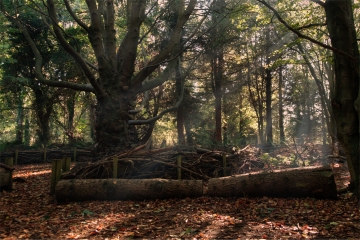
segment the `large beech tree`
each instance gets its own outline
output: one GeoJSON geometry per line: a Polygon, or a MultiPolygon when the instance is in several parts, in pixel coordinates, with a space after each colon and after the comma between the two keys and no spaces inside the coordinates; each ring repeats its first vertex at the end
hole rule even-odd
{"type": "MultiPolygon", "coordinates": [[[[51,0],[45,0],[47,12],[42,12],[44,23],[48,22],[58,43],[73,57],[88,79],[88,84],[82,84],[71,82],[49,80],[43,68],[43,59],[36,44],[24,25],[18,17],[16,10],[10,11],[7,4],[1,1],[1,9],[3,14],[20,29],[26,38],[35,56],[35,71],[37,80],[41,83],[56,87],[63,87],[81,91],[91,92],[95,94],[97,99],[96,118],[96,138],[98,151],[104,151],[109,148],[116,147],[123,150],[139,140],[134,126],[130,124],[139,124],[129,112],[134,111],[137,95],[161,85],[167,80],[178,57],[182,50],[180,43],[183,28],[193,12],[198,0],[183,1],[183,0],[164,2],[162,8],[170,4],[177,4],[178,16],[166,45],[144,66],[140,68],[136,65],[137,61],[139,44],[144,41],[144,37],[141,33],[141,28],[148,14],[155,10],[154,6],[160,3],[143,0],[131,0],[118,2],[113,0],[86,0],[87,14],[81,13],[77,14],[68,0],[59,1],[51,0]],[[59,20],[59,16],[64,12],[63,5],[67,12],[72,18],[86,33],[95,57],[95,62],[91,62],[84,58],[68,41],[68,36],[64,35],[62,27],[64,23],[59,20]],[[121,17],[126,20],[126,27],[125,34],[122,39],[118,39],[117,28],[117,20],[121,17]],[[166,66],[161,76],[148,80],[147,77],[155,71],[161,65],[166,66]],[[119,12],[123,12],[125,16],[120,16],[119,12]]],[[[30,1],[34,8],[41,12],[40,8],[35,1],[30,1]]],[[[157,17],[149,28],[154,27],[161,17],[157,17]]],[[[158,118],[156,117],[144,123],[149,123],[158,118]]],[[[188,34],[188,40],[195,34],[188,34]]]]}

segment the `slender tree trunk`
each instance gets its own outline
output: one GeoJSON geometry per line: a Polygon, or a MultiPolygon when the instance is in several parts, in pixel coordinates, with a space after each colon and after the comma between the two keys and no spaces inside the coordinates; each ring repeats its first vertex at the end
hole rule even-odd
{"type": "Polygon", "coordinates": [[[226,4],[224,0],[214,0],[214,11],[212,17],[213,22],[215,25],[214,29],[211,33],[212,45],[211,53],[213,85],[213,92],[215,99],[215,130],[214,135],[215,141],[218,145],[222,143],[222,99],[223,89],[224,65],[224,39],[218,39],[225,37],[222,33],[223,29],[222,29],[224,21],[223,16],[226,4]]]}
{"type": "Polygon", "coordinates": [[[191,126],[189,117],[186,117],[185,120],[184,124],[185,128],[186,136],[186,141],[187,145],[191,146],[195,144],[194,143],[192,135],[191,126]]]}
{"type": "Polygon", "coordinates": [[[272,123],[272,79],[270,65],[270,44],[270,33],[268,28],[266,31],[266,63],[265,74],[266,90],[265,88],[266,96],[266,143],[267,147],[271,147],[273,144],[272,123]]]}
{"type": "Polygon", "coordinates": [[[215,140],[219,145],[222,141],[222,125],[221,121],[222,117],[222,90],[223,60],[224,62],[223,56],[222,47],[220,50],[216,51],[215,50],[216,54],[213,58],[212,61],[212,66],[214,82],[214,86],[215,106],[215,140]]]}
{"type": "Polygon", "coordinates": [[[264,111],[263,100],[264,100],[263,95],[263,82],[264,76],[261,76],[262,81],[261,84],[261,89],[258,82],[258,74],[256,74],[256,87],[257,95],[257,100],[259,115],[258,121],[259,133],[259,140],[260,140],[259,144],[263,146],[265,143],[265,141],[264,136],[265,138],[264,131],[264,114],[263,116],[264,111]]]}
{"type": "Polygon", "coordinates": [[[270,69],[266,69],[266,143],[267,147],[271,147],[273,144],[272,124],[272,82],[271,71],[270,69]]]}
{"type": "Polygon", "coordinates": [[[264,141],[264,125],[263,127],[264,123],[263,112],[263,108],[262,104],[260,105],[259,106],[259,111],[258,126],[259,138],[258,136],[259,141],[258,144],[263,145],[264,141]]]}
{"type": "MultiPolygon", "coordinates": [[[[330,139],[329,141],[333,149],[334,147],[334,146],[337,141],[337,132],[336,125],[331,105],[330,100],[328,100],[328,108],[329,114],[330,120],[329,118],[328,132],[333,134],[328,134],[330,135],[330,139]]],[[[333,65],[327,64],[326,61],[324,65],[327,73],[329,85],[330,93],[330,98],[333,98],[335,82],[334,77],[335,79],[334,74],[333,65]]],[[[329,55],[330,57],[330,52],[329,55]]]]}
{"type": "Polygon", "coordinates": [[[75,141],[76,139],[74,130],[74,125],[75,107],[75,93],[74,91],[69,94],[68,98],[66,101],[67,119],[66,130],[69,142],[71,143],[75,141]]]}
{"type": "Polygon", "coordinates": [[[335,87],[334,87],[331,101],[334,117],[336,122],[338,138],[345,150],[351,178],[350,186],[354,189],[355,196],[359,198],[359,156],[359,116],[354,106],[354,104],[358,97],[359,89],[359,53],[353,15],[352,4],[352,0],[345,0],[341,1],[335,0],[327,0],[325,3],[325,9],[328,29],[333,47],[351,56],[352,58],[336,52],[334,52],[335,74],[335,87]]]}
{"type": "MultiPolygon", "coordinates": [[[[155,91],[151,91],[153,96],[154,106],[153,116],[154,118],[158,114],[160,106],[160,98],[162,97],[163,93],[163,86],[159,86],[159,90],[157,95],[156,97],[155,91]]],[[[155,121],[151,123],[150,123],[148,128],[144,136],[141,138],[140,143],[141,144],[146,144],[151,138],[156,122],[155,121]]],[[[147,111],[150,111],[148,110],[149,106],[149,102],[147,99],[146,106],[147,111]]],[[[164,138],[165,144],[166,146],[166,141],[164,138]]]]}
{"type": "MultiPolygon", "coordinates": [[[[329,100],[326,94],[325,89],[323,83],[317,76],[314,68],[310,61],[308,56],[304,50],[304,49],[301,43],[297,44],[302,55],[309,69],[312,76],[313,77],[318,88],[319,93],[321,102],[322,110],[323,108],[323,113],[325,116],[325,122],[329,133],[331,137],[331,138],[335,138],[334,136],[333,129],[331,125],[331,119],[333,118],[331,109],[330,108],[329,104],[329,100]]],[[[332,74],[328,72],[330,85],[331,85],[332,79],[330,79],[332,74]]]]}
{"type": "MultiPolygon", "coordinates": [[[[228,106],[226,97],[225,88],[224,86],[223,88],[223,109],[223,114],[225,119],[227,118],[228,114],[228,106]]],[[[223,146],[227,146],[228,142],[228,124],[226,120],[226,123],[222,126],[223,134],[223,146]]]]}
{"type": "Polygon", "coordinates": [[[283,85],[283,81],[282,66],[280,66],[279,69],[279,83],[278,87],[279,103],[279,127],[280,137],[279,135],[280,140],[280,144],[283,144],[285,141],[284,124],[284,118],[283,101],[282,91],[283,85]]]}
{"type": "Polygon", "coordinates": [[[323,146],[325,146],[327,141],[327,134],[326,121],[324,116],[321,117],[322,129],[322,142],[323,146]]]}
{"type": "Polygon", "coordinates": [[[239,105],[239,110],[238,108],[239,114],[239,139],[240,137],[239,142],[238,144],[241,146],[245,146],[246,144],[246,136],[244,135],[245,127],[245,122],[243,110],[243,93],[242,88],[243,90],[242,86],[239,93],[239,101],[238,99],[239,105]]]}
{"type": "Polygon", "coordinates": [[[178,108],[177,111],[177,127],[178,139],[178,143],[179,145],[183,145],[186,144],[184,130],[184,111],[182,103],[178,108]]]}
{"type": "Polygon", "coordinates": [[[88,116],[90,131],[90,136],[93,141],[95,141],[95,131],[96,115],[95,113],[96,105],[93,98],[92,98],[91,94],[87,93],[86,92],[87,106],[89,110],[88,115],[88,116]]]}
{"type": "Polygon", "coordinates": [[[29,146],[30,144],[30,123],[28,117],[25,118],[24,134],[24,142],[25,146],[29,146]]]}
{"type": "MultiPolygon", "coordinates": [[[[177,109],[177,119],[176,117],[177,123],[178,143],[180,145],[184,145],[185,143],[184,124],[184,107],[181,103],[177,109]]],[[[180,97],[182,85],[184,84],[183,81],[185,80],[182,75],[181,70],[181,59],[179,55],[176,65],[175,77],[176,79],[176,92],[178,93],[178,97],[180,97]]]]}
{"type": "Polygon", "coordinates": [[[24,117],[23,100],[23,93],[22,89],[19,93],[18,100],[18,108],[17,119],[16,124],[17,122],[16,131],[16,143],[21,144],[23,143],[24,134],[23,121],[24,117]]]}

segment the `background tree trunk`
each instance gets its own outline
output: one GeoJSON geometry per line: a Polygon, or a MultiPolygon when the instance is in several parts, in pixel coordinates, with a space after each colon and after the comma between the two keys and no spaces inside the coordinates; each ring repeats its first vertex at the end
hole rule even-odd
{"type": "MultiPolygon", "coordinates": [[[[35,95],[34,107],[36,114],[38,129],[37,128],[38,141],[40,144],[47,145],[50,141],[51,136],[50,127],[50,117],[52,113],[53,109],[55,95],[54,95],[49,98],[48,95],[50,93],[45,93],[46,90],[44,88],[39,86],[34,86],[33,90],[35,95]]],[[[34,85],[38,84],[34,83],[34,85]]]]}
{"type": "Polygon", "coordinates": [[[23,88],[21,87],[18,98],[18,108],[17,115],[16,134],[16,140],[15,140],[17,144],[22,144],[24,140],[24,128],[23,123],[24,118],[23,99],[23,88]]]}
{"type": "MultiPolygon", "coordinates": [[[[177,121],[178,144],[180,145],[184,145],[186,142],[185,143],[184,124],[184,105],[181,103],[177,109],[176,119],[177,121]]],[[[179,55],[176,65],[175,75],[176,81],[176,91],[178,94],[178,98],[179,98],[181,93],[181,89],[184,83],[182,82],[186,80],[182,77],[181,68],[181,60],[180,62],[181,57],[179,55]]]]}
{"type": "Polygon", "coordinates": [[[279,69],[279,80],[278,84],[279,110],[279,134],[280,144],[282,144],[285,142],[284,123],[284,117],[283,102],[283,98],[282,94],[283,83],[282,66],[280,66],[279,69]]]}
{"type": "Polygon", "coordinates": [[[265,80],[266,86],[265,90],[266,94],[266,128],[265,132],[266,136],[266,145],[269,149],[273,144],[272,123],[272,79],[270,65],[271,64],[270,57],[270,35],[269,28],[267,28],[266,31],[266,59],[265,76],[265,80]]]}

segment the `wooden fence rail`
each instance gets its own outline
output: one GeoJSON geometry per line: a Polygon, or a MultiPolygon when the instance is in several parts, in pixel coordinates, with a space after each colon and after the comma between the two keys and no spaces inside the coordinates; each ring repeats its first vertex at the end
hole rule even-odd
{"type": "Polygon", "coordinates": [[[93,156],[90,150],[74,148],[54,149],[44,148],[40,150],[22,150],[16,149],[12,151],[0,152],[0,163],[4,163],[6,158],[12,157],[14,165],[21,164],[46,163],[50,163],[54,159],[60,159],[64,157],[69,157],[74,162],[85,162],[93,160],[93,156]]]}

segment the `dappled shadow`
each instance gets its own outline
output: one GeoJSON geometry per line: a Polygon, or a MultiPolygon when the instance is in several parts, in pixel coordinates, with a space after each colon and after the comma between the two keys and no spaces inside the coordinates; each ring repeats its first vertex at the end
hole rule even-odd
{"type": "Polygon", "coordinates": [[[14,191],[5,193],[4,197],[0,200],[0,238],[29,238],[33,239],[46,238],[52,239],[79,238],[155,238],[159,239],[172,238],[205,238],[209,239],[220,238],[276,238],[355,238],[360,235],[360,228],[359,221],[360,213],[356,203],[346,199],[336,200],[295,199],[265,198],[211,198],[206,196],[198,198],[173,199],[141,201],[95,201],[75,202],[59,204],[49,195],[50,187],[50,163],[31,166],[18,166],[13,176],[24,178],[25,182],[14,182],[14,191]]]}

